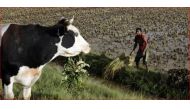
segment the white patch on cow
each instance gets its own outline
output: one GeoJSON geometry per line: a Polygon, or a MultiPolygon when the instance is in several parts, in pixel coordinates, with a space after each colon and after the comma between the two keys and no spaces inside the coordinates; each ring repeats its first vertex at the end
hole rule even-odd
{"type": "Polygon", "coordinates": [[[29,68],[28,66],[24,66],[20,67],[17,75],[15,76],[14,77],[14,81],[23,85],[26,87],[31,87],[39,78],[41,74],[41,72],[43,68],[45,65],[43,65],[37,68],[29,68]]]}
{"type": "Polygon", "coordinates": [[[14,79],[12,76],[10,79],[10,84],[9,85],[5,85],[4,83],[4,94],[3,92],[4,96],[4,99],[14,99],[13,87],[14,79]]]}
{"type": "Polygon", "coordinates": [[[16,76],[12,76],[10,79],[10,84],[8,85],[4,85],[4,98],[7,99],[12,99],[14,98],[13,87],[14,82],[17,83],[19,83],[23,85],[23,95],[24,99],[30,99],[31,95],[31,88],[34,83],[38,80],[41,74],[42,70],[45,65],[41,65],[40,67],[36,68],[29,68],[28,66],[24,66],[20,67],[17,75],[16,76]]]}
{"type": "Polygon", "coordinates": [[[50,61],[56,58],[56,57],[61,55],[62,53],[63,55],[65,50],[66,52],[66,48],[65,48],[61,45],[62,41],[62,38],[65,36],[60,36],[60,41],[54,45],[58,46],[57,47],[57,52],[54,56],[50,61]]]}
{"type": "Polygon", "coordinates": [[[61,45],[62,43],[62,39],[64,36],[65,35],[61,36],[60,37],[60,41],[54,45],[58,46],[57,47],[57,52],[51,60],[52,60],[58,56],[62,56],[69,57],[75,56],[81,53],[82,52],[84,52],[86,54],[90,52],[90,47],[89,45],[85,40],[80,34],[79,30],[74,26],[73,25],[69,25],[68,27],[67,25],[67,29],[72,31],[78,35],[78,36],[75,37],[75,42],[72,47],[68,48],[66,48],[61,45]]]}
{"type": "Polygon", "coordinates": [[[90,52],[90,46],[87,42],[81,35],[79,31],[75,26],[71,25],[70,24],[67,28],[69,29],[67,30],[70,30],[77,34],[78,36],[75,37],[75,41],[74,45],[70,48],[67,49],[72,53],[78,52],[78,51],[82,52],[86,54],[90,52]]]}
{"type": "Polygon", "coordinates": [[[1,25],[0,26],[0,47],[1,45],[1,40],[4,34],[7,30],[9,28],[10,24],[3,24],[1,25]]]}

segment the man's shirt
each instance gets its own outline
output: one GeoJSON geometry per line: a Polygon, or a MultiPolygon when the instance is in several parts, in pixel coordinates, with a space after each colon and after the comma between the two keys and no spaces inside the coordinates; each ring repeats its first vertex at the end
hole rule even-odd
{"type": "Polygon", "coordinates": [[[139,45],[139,50],[137,51],[141,52],[145,52],[144,51],[148,43],[149,37],[147,35],[143,34],[141,35],[136,35],[135,38],[134,42],[139,45]]]}

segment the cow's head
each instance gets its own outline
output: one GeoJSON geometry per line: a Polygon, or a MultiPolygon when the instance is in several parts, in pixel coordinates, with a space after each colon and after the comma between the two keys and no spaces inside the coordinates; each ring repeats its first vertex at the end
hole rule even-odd
{"type": "Polygon", "coordinates": [[[72,24],[74,20],[74,16],[72,19],[68,20],[64,18],[63,18],[55,25],[59,25],[59,28],[57,33],[60,39],[60,40],[56,45],[58,48],[58,54],[62,56],[68,57],[75,56],[81,53],[82,52],[86,54],[90,52],[90,46],[88,42],[84,39],[77,28],[72,24]]]}

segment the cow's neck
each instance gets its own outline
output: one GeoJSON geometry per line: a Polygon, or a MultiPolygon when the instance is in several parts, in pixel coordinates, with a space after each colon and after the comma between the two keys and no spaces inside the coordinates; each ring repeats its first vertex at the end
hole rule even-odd
{"type": "MultiPolygon", "coordinates": [[[[39,42],[39,43],[43,43],[47,46],[43,46],[42,48],[42,52],[40,57],[41,59],[41,63],[39,64],[43,65],[46,64],[50,62],[54,59],[60,55],[58,53],[57,55],[58,49],[58,48],[56,44],[60,42],[61,38],[56,34],[51,34],[50,32],[49,36],[46,37],[48,38],[42,38],[46,40],[43,40],[43,42],[39,42]]],[[[54,27],[52,31],[52,29],[52,28],[50,28],[51,33],[53,31],[56,32],[57,31],[54,27]]]]}

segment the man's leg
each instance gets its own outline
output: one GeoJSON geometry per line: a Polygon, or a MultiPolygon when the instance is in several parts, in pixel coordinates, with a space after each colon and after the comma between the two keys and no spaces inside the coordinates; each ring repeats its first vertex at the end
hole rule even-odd
{"type": "Polygon", "coordinates": [[[149,72],[148,65],[147,66],[148,56],[148,52],[146,51],[144,56],[143,57],[143,63],[146,67],[147,72],[149,72]]]}
{"type": "Polygon", "coordinates": [[[138,51],[135,58],[136,68],[139,69],[139,63],[142,56],[140,52],[138,51]]]}
{"type": "Polygon", "coordinates": [[[136,61],[136,68],[139,69],[139,61],[136,61]]]}

